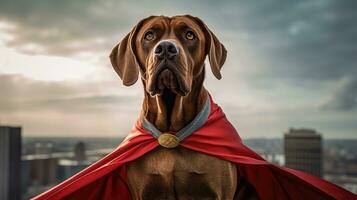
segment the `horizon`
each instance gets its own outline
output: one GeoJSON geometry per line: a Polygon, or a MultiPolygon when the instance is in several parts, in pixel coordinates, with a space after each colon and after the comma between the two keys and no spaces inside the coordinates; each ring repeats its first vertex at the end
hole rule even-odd
{"type": "MultiPolygon", "coordinates": [[[[84,138],[93,139],[97,138],[104,139],[108,138],[109,139],[117,138],[119,139],[123,139],[127,136],[113,136],[109,135],[103,136],[95,136],[91,135],[87,136],[65,136],[61,135],[59,136],[53,135],[55,136],[50,135],[40,136],[29,136],[23,135],[23,138],[60,138],[58,139],[72,138],[79,139],[84,138]]],[[[284,133],[281,137],[277,136],[273,137],[266,137],[262,136],[258,137],[242,137],[243,140],[265,139],[268,140],[273,139],[271,140],[278,139],[284,139],[284,133]]],[[[357,140],[357,138],[351,137],[353,138],[343,137],[324,137],[324,135],[320,133],[324,141],[325,140],[357,140]]]]}

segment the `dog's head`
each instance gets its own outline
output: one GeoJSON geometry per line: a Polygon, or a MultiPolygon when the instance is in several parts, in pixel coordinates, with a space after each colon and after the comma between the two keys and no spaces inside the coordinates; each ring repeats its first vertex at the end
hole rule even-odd
{"type": "Polygon", "coordinates": [[[191,90],[193,80],[203,72],[205,58],[208,55],[213,74],[219,79],[221,78],[220,70],[225,62],[226,56],[226,49],[217,38],[199,18],[186,15],[182,16],[167,17],[165,16],[152,16],[140,21],[133,29],[119,44],[114,47],[110,56],[111,62],[115,70],[123,81],[123,84],[128,86],[134,84],[137,80],[140,72],[145,86],[145,90],[152,96],[162,93],[164,89],[168,89],[177,94],[185,97],[191,90]]]}

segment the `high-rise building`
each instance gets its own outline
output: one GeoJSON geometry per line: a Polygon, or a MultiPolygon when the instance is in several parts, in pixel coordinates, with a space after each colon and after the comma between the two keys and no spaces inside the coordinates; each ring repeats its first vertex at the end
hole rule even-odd
{"type": "Polygon", "coordinates": [[[0,199],[7,200],[16,200],[21,199],[21,179],[20,181],[21,173],[21,127],[0,126],[0,199]]]}
{"type": "Polygon", "coordinates": [[[322,139],[321,135],[314,130],[310,129],[290,129],[289,132],[284,135],[284,140],[285,146],[284,144],[285,156],[285,165],[290,168],[300,170],[311,174],[319,177],[323,177],[323,166],[322,143],[322,139]]]}
{"type": "Polygon", "coordinates": [[[79,161],[85,161],[87,159],[85,149],[85,144],[83,142],[79,142],[75,144],[74,149],[74,160],[79,161]]]}
{"type": "Polygon", "coordinates": [[[52,184],[57,183],[57,177],[58,159],[55,157],[50,156],[52,155],[27,155],[22,157],[23,169],[23,170],[27,172],[28,176],[29,185],[44,186],[52,184]]]}

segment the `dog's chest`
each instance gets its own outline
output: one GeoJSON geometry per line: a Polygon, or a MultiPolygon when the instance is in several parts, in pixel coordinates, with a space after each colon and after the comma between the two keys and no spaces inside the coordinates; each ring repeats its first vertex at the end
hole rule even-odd
{"type": "Polygon", "coordinates": [[[193,151],[180,147],[173,149],[168,149],[160,147],[127,165],[127,182],[134,200],[137,199],[191,199],[197,197],[201,199],[230,199],[233,197],[236,185],[236,168],[232,163],[210,156],[193,151]]]}

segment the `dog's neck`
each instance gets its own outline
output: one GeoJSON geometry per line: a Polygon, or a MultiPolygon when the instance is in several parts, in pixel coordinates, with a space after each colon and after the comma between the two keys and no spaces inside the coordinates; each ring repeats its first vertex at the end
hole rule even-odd
{"type": "Polygon", "coordinates": [[[178,131],[184,127],[192,121],[195,117],[202,109],[206,98],[209,98],[207,92],[203,86],[204,74],[204,70],[198,77],[193,80],[191,92],[187,96],[183,97],[172,92],[166,89],[161,96],[157,95],[153,97],[146,92],[145,92],[143,105],[142,106],[142,112],[141,114],[159,130],[163,132],[174,132],[178,131]]]}

